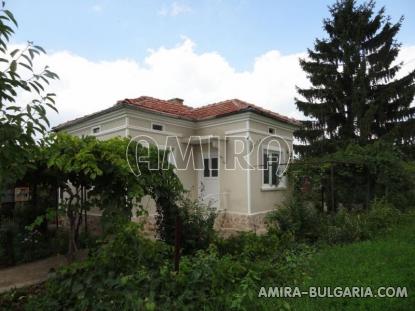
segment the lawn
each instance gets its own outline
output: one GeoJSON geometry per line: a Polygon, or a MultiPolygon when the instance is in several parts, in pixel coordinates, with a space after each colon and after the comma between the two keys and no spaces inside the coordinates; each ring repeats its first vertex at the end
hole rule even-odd
{"type": "Polygon", "coordinates": [[[355,286],[372,287],[374,294],[377,288],[382,286],[389,287],[407,287],[408,298],[292,298],[289,302],[295,310],[414,310],[415,306],[415,214],[402,216],[400,223],[386,234],[373,240],[338,246],[324,247],[318,251],[312,259],[310,277],[305,280],[302,290],[312,286],[347,287],[355,286]]]}

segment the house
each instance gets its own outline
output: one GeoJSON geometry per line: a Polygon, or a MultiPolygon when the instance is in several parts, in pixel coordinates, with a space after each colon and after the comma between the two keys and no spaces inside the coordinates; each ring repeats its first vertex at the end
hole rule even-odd
{"type": "MultiPolygon", "coordinates": [[[[164,100],[144,96],[134,99],[124,99],[107,109],[59,125],[53,129],[75,135],[93,135],[101,139],[107,139],[116,136],[131,137],[132,141],[151,144],[170,150],[170,159],[176,167],[176,172],[185,187],[191,195],[218,209],[217,226],[224,230],[257,230],[264,227],[264,216],[282,202],[287,191],[287,179],[284,172],[292,156],[293,131],[299,126],[299,122],[295,120],[238,99],[228,100],[196,108],[184,105],[183,100],[178,98],[164,100]]],[[[144,204],[150,211],[150,215],[154,210],[154,202],[147,197],[144,204]]]]}

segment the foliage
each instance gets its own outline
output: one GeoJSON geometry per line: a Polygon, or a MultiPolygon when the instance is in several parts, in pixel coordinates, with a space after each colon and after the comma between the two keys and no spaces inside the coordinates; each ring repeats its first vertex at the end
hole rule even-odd
{"type": "Polygon", "coordinates": [[[403,19],[393,24],[382,7],[378,12],[374,12],[375,2],[371,0],[359,5],[356,0],[338,0],[330,9],[331,17],[324,20],[323,27],[329,37],[316,40],[313,50],[308,50],[308,59],[302,59],[299,64],[307,74],[312,86],[308,88],[299,88],[298,92],[301,97],[296,99],[297,108],[311,119],[303,122],[303,127],[294,134],[303,143],[296,146],[296,150],[303,156],[318,156],[335,152],[351,142],[364,144],[380,138],[389,139],[397,144],[407,146],[413,144],[415,136],[414,118],[415,108],[411,106],[415,91],[415,69],[402,77],[396,78],[403,63],[394,64],[400,49],[400,44],[396,42],[396,36],[401,27],[403,19]]]}
{"type": "MultiPolygon", "coordinates": [[[[88,192],[88,196],[92,198],[92,205],[99,206],[102,211],[102,222],[106,233],[113,233],[119,225],[130,221],[132,214],[133,207],[138,206],[141,197],[145,194],[146,184],[146,179],[142,178],[136,178],[131,169],[128,163],[133,163],[136,156],[139,157],[147,153],[147,149],[137,145],[137,149],[130,148],[128,138],[117,138],[101,141],[93,139],[94,147],[94,159],[102,174],[97,175],[93,182],[94,188],[88,192]]],[[[142,213],[141,207],[136,213],[142,213]]],[[[146,171],[141,177],[150,172],[146,171]]]]}
{"type": "Polygon", "coordinates": [[[1,65],[0,76],[0,194],[6,184],[13,183],[23,176],[31,158],[31,148],[36,144],[35,139],[36,135],[45,133],[49,124],[45,109],[49,108],[56,111],[54,98],[55,94],[47,93],[46,87],[51,81],[59,77],[46,66],[40,71],[35,70],[35,65],[36,56],[45,53],[44,49],[30,42],[23,48],[13,48],[8,44],[18,24],[12,13],[4,7],[4,1],[0,11],[0,61],[1,65]],[[26,93],[34,99],[26,103],[20,102],[26,93]]]}
{"type": "MultiPolygon", "coordinates": [[[[50,188],[42,184],[42,179],[36,186],[30,187],[32,200],[25,202],[16,202],[12,205],[0,209],[0,237],[0,254],[0,265],[12,265],[17,263],[26,262],[42,258],[56,252],[61,251],[61,247],[55,247],[54,242],[56,237],[54,232],[48,228],[48,221],[52,220],[47,216],[50,210],[46,208],[51,204],[55,204],[55,197],[49,192],[50,188]]],[[[32,185],[30,180],[24,177],[22,183],[28,182],[32,185]]],[[[34,173],[33,168],[29,168],[27,174],[34,173]]],[[[33,179],[38,175],[34,174],[33,179]]]]}
{"type": "MultiPolygon", "coordinates": [[[[114,231],[117,226],[130,220],[133,206],[138,203],[145,192],[146,186],[146,179],[137,179],[131,171],[126,158],[126,153],[130,160],[136,156],[129,147],[129,139],[114,138],[102,142],[91,136],[81,138],[63,133],[59,133],[50,136],[43,147],[43,156],[47,161],[47,168],[50,174],[56,178],[63,194],[63,198],[60,208],[68,218],[70,239],[68,251],[70,255],[77,249],[77,243],[80,225],[83,220],[83,214],[93,206],[97,206],[103,210],[103,217],[104,227],[108,233],[114,231]]],[[[144,147],[138,152],[145,153],[144,147]]]]}
{"type": "Polygon", "coordinates": [[[141,237],[137,225],[130,223],[93,252],[85,262],[74,264],[58,272],[55,278],[47,282],[46,291],[29,302],[27,309],[35,309],[50,310],[54,309],[93,310],[112,310],[116,308],[127,310],[193,310],[199,308],[205,310],[249,310],[265,302],[257,299],[260,286],[276,286],[297,283],[303,276],[310,249],[302,247],[280,249],[281,244],[273,237],[269,239],[252,235],[242,237],[243,242],[237,245],[245,245],[235,253],[227,253],[223,243],[233,243],[218,240],[218,246],[212,244],[208,249],[197,251],[194,255],[183,255],[180,272],[174,271],[170,256],[171,247],[160,241],[151,241],[141,237]],[[263,250],[260,254],[254,250],[258,247],[263,250]]]}
{"type": "Polygon", "coordinates": [[[143,309],[148,303],[142,299],[142,292],[150,285],[153,278],[153,270],[159,267],[168,255],[169,248],[159,242],[153,242],[140,237],[136,223],[129,223],[106,243],[91,253],[91,258],[83,262],[73,264],[59,271],[54,279],[47,284],[47,294],[38,297],[37,301],[32,302],[31,308],[49,310],[56,308],[78,310],[112,310],[116,307],[126,310],[143,309]]]}
{"type": "Polygon", "coordinates": [[[414,284],[412,280],[413,263],[413,216],[405,215],[399,218],[399,225],[387,234],[373,240],[344,245],[323,247],[310,257],[310,248],[297,244],[296,248],[289,240],[285,241],[274,235],[257,236],[249,232],[226,240],[219,240],[206,251],[199,251],[195,256],[184,256],[180,273],[173,272],[168,257],[169,248],[162,242],[142,240],[134,224],[129,225],[95,253],[85,263],[78,263],[57,273],[56,278],[48,281],[45,290],[32,294],[33,290],[21,293],[13,291],[0,299],[4,308],[29,300],[24,309],[33,310],[71,309],[76,310],[111,310],[116,309],[131,310],[251,310],[255,309],[264,310],[314,310],[318,306],[353,310],[357,308],[372,309],[387,304],[404,309],[412,304],[413,297],[409,294],[409,299],[343,299],[339,298],[309,299],[257,299],[260,286],[297,286],[306,289],[310,286],[369,286],[373,288],[380,286],[408,286],[410,291],[414,284]],[[141,270],[141,263],[150,269],[141,270]],[[152,264],[151,258],[155,258],[155,265],[152,264]],[[120,257],[124,262],[117,264],[120,257]],[[120,256],[124,251],[128,256],[120,256]]]}
{"type": "Polygon", "coordinates": [[[156,158],[159,166],[159,170],[150,170],[150,173],[144,174],[146,182],[146,194],[150,195],[155,200],[157,213],[156,215],[157,233],[159,238],[170,244],[174,244],[176,221],[180,215],[179,207],[179,203],[182,199],[185,191],[181,182],[174,172],[174,167],[167,162],[167,158],[168,151],[164,151],[160,152],[156,149],[150,149],[150,158],[156,158]]]}
{"type": "Polygon", "coordinates": [[[11,221],[3,220],[0,224],[0,266],[5,265],[10,265],[14,264],[16,260],[15,255],[15,251],[16,238],[18,231],[18,225],[11,221]]]}
{"type": "Polygon", "coordinates": [[[396,223],[399,212],[393,205],[384,199],[375,199],[370,205],[368,210],[352,211],[341,208],[337,213],[327,213],[319,211],[311,205],[305,206],[303,202],[297,199],[289,201],[287,205],[281,207],[268,216],[268,223],[271,231],[277,234],[291,234],[296,241],[316,242],[329,244],[348,243],[372,238],[380,233],[389,230],[396,223]]]}
{"type": "MultiPolygon", "coordinates": [[[[137,153],[141,156],[145,155],[147,157],[148,165],[141,165],[138,167],[140,172],[139,181],[145,194],[150,196],[155,200],[156,206],[156,228],[158,237],[162,240],[171,245],[175,244],[176,233],[184,253],[190,253],[196,250],[206,248],[212,240],[214,236],[214,231],[213,227],[216,216],[213,209],[196,200],[190,199],[187,195],[180,180],[174,171],[174,166],[167,162],[169,151],[161,151],[154,147],[146,149],[138,145],[137,153]]],[[[129,145],[129,152],[133,148],[129,145]]]]}
{"type": "MultiPolygon", "coordinates": [[[[206,249],[213,241],[216,235],[214,228],[214,224],[216,217],[215,209],[202,203],[197,200],[193,200],[187,197],[183,197],[179,202],[179,213],[181,229],[181,248],[183,249],[183,253],[191,253],[197,250],[206,249]]],[[[171,235],[174,236],[173,232],[171,235]]]]}
{"type": "Polygon", "coordinates": [[[82,222],[83,211],[87,209],[89,205],[85,198],[85,189],[91,188],[96,177],[103,173],[98,166],[94,154],[95,140],[89,137],[82,139],[77,137],[63,134],[49,136],[42,149],[44,159],[47,159],[47,164],[48,168],[56,178],[58,186],[60,187],[63,194],[62,201],[59,207],[67,216],[69,224],[69,240],[68,255],[72,257],[77,248],[77,237],[81,220],[82,222]]]}
{"type": "Polygon", "coordinates": [[[44,258],[51,255],[59,253],[64,254],[65,252],[67,241],[66,233],[59,231],[54,231],[42,232],[38,229],[29,230],[24,228],[19,228],[18,224],[12,221],[3,221],[0,225],[0,266],[8,266],[32,261],[44,258]]]}
{"type": "Polygon", "coordinates": [[[319,239],[321,227],[321,216],[318,210],[313,205],[306,206],[302,200],[296,196],[288,199],[288,202],[284,205],[277,208],[278,209],[267,216],[267,221],[274,225],[269,226],[269,230],[274,233],[283,232],[292,234],[298,240],[303,240],[313,242],[319,239]]]}
{"type": "MultiPolygon", "coordinates": [[[[143,195],[151,195],[155,200],[159,214],[158,222],[160,235],[163,240],[170,242],[175,239],[170,230],[176,224],[172,220],[178,213],[179,209],[178,202],[184,192],[182,184],[173,171],[173,166],[167,164],[165,154],[154,147],[146,148],[140,145],[133,147],[127,138],[114,138],[103,141],[91,136],[83,137],[72,136],[64,133],[57,133],[50,136],[43,143],[39,158],[36,162],[38,166],[46,166],[41,175],[51,176],[49,182],[54,183],[59,186],[63,194],[59,209],[69,220],[69,245],[68,252],[70,257],[77,248],[80,226],[83,221],[85,212],[94,206],[99,207],[103,212],[102,220],[106,234],[116,233],[118,227],[130,221],[134,207],[138,207],[137,214],[143,213],[140,201],[143,195]],[[147,157],[147,162],[137,162],[137,159],[147,157]],[[136,172],[129,163],[136,163],[136,172]]],[[[188,217],[184,223],[189,225],[195,222],[197,217],[188,210],[182,214],[188,217]]],[[[200,243],[204,241],[204,237],[200,236],[200,243]]]]}
{"type": "Polygon", "coordinates": [[[24,306],[30,298],[39,294],[43,291],[43,284],[37,284],[32,286],[21,288],[15,288],[8,291],[4,293],[0,294],[0,310],[15,310],[17,311],[24,310],[24,306]]]}
{"type": "Polygon", "coordinates": [[[415,198],[415,163],[406,161],[404,157],[396,147],[387,143],[379,141],[362,147],[357,144],[350,144],[344,149],[330,155],[318,158],[309,158],[304,163],[300,161],[290,167],[290,176],[296,195],[300,196],[303,201],[311,203],[320,210],[327,208],[332,211],[341,206],[351,209],[367,208],[370,202],[377,197],[384,197],[402,211],[412,204],[415,198]],[[331,201],[331,188],[333,184],[334,206],[331,201]],[[308,185],[308,189],[302,189],[306,178],[308,185]],[[325,206],[322,206],[322,193],[323,193],[325,206]],[[331,169],[333,173],[333,179],[331,179],[331,169]]]}

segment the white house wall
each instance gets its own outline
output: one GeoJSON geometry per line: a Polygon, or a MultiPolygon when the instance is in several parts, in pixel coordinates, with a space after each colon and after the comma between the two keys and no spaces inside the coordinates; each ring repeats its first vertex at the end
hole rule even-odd
{"type": "MultiPolygon", "coordinates": [[[[255,142],[259,142],[262,138],[267,136],[270,126],[276,130],[275,134],[285,138],[289,145],[288,149],[292,149],[292,137],[293,127],[269,118],[249,112],[203,121],[195,122],[162,115],[155,114],[135,109],[124,108],[80,122],[65,129],[68,133],[79,136],[86,135],[91,135],[94,127],[100,126],[100,133],[95,135],[100,139],[107,139],[118,136],[123,137],[133,137],[141,135],[147,135],[153,138],[159,146],[165,146],[166,136],[178,136],[178,139],[183,139],[180,145],[184,153],[186,146],[184,142],[187,137],[198,135],[203,136],[211,135],[220,137],[219,143],[219,169],[220,209],[235,215],[254,215],[263,213],[274,209],[276,205],[283,202],[286,191],[279,189],[265,191],[262,187],[262,171],[256,167],[260,161],[256,152],[252,153],[249,160],[255,169],[249,172],[238,167],[231,170],[224,167],[235,160],[235,141],[248,136],[255,142]],[[162,132],[152,130],[152,123],[162,124],[164,128],[162,132]]],[[[176,170],[177,174],[185,187],[192,197],[196,198],[198,193],[198,173],[190,166],[188,170],[176,170]]],[[[176,141],[170,141],[169,147],[174,148],[178,167],[184,167],[184,162],[177,156],[178,146],[176,141]]],[[[142,204],[149,209],[150,214],[155,213],[154,202],[149,198],[144,198],[142,204]]],[[[200,156],[199,148],[195,148],[195,157],[200,156]]],[[[245,144],[249,141],[245,140],[245,144]]]]}

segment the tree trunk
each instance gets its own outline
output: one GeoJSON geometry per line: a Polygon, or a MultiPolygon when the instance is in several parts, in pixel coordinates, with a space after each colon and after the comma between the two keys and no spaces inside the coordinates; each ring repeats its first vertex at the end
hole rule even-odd
{"type": "Polygon", "coordinates": [[[75,224],[76,220],[76,215],[71,214],[73,213],[68,213],[69,227],[68,246],[68,252],[67,256],[69,261],[71,262],[74,260],[75,256],[75,252],[77,251],[76,238],[76,233],[75,235],[76,228],[75,224]]]}

